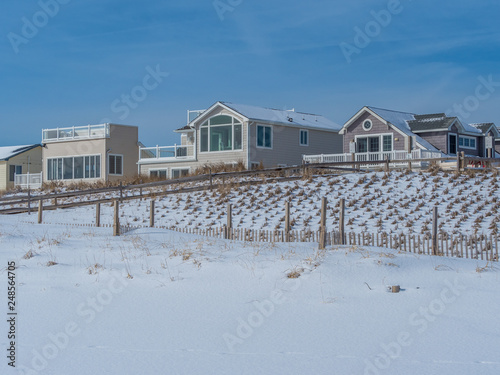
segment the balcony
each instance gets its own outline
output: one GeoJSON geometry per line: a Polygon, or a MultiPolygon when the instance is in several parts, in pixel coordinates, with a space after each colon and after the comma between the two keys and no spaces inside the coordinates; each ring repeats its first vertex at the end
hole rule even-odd
{"type": "Polygon", "coordinates": [[[102,124],[98,125],[91,125],[74,127],[47,129],[42,130],[42,143],[58,142],[76,140],[92,139],[101,138],[108,138],[110,135],[110,128],[109,124],[102,124]]]}
{"type": "Polygon", "coordinates": [[[195,152],[194,145],[175,145],[173,146],[140,147],[139,152],[139,163],[145,164],[146,163],[155,163],[183,161],[189,161],[196,160],[195,156],[195,152]]]}

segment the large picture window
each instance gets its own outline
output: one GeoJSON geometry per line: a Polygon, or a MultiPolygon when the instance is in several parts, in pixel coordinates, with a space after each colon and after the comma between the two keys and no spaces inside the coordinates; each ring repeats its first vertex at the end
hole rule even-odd
{"type": "Polygon", "coordinates": [[[214,152],[227,151],[242,150],[242,124],[236,119],[230,116],[224,115],[219,115],[211,118],[201,125],[200,130],[200,152],[214,152]]]}
{"type": "Polygon", "coordinates": [[[92,155],[90,156],[67,157],[61,158],[49,158],[47,161],[47,180],[63,180],[79,179],[100,178],[100,155],[92,155]]]}
{"type": "Polygon", "coordinates": [[[257,147],[268,148],[272,148],[272,127],[270,126],[258,125],[257,128],[257,147]]]}

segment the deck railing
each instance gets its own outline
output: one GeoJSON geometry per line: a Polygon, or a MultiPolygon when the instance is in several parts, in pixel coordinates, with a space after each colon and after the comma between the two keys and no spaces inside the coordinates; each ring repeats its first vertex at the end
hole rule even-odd
{"type": "Polygon", "coordinates": [[[19,187],[23,189],[40,189],[42,185],[42,172],[38,173],[16,174],[14,176],[14,185],[15,187],[19,187]]]}
{"type": "MultiPolygon", "coordinates": [[[[377,161],[390,160],[391,162],[396,161],[405,161],[413,159],[428,159],[441,158],[443,154],[440,152],[431,151],[418,149],[419,150],[413,150],[410,154],[407,151],[401,150],[374,152],[356,153],[354,155],[354,161],[368,162],[377,161]]],[[[353,161],[352,154],[348,153],[342,154],[331,154],[309,155],[304,155],[302,160],[306,163],[323,163],[346,162],[353,161]]]]}
{"type": "Polygon", "coordinates": [[[146,162],[154,160],[168,161],[183,160],[195,160],[194,145],[175,145],[173,146],[167,146],[145,147],[140,147],[139,152],[139,162],[146,162]]]}
{"type": "Polygon", "coordinates": [[[46,129],[42,130],[42,143],[51,142],[83,139],[100,138],[106,138],[110,136],[110,129],[109,124],[102,124],[98,125],[92,125],[73,127],[46,129]]]}

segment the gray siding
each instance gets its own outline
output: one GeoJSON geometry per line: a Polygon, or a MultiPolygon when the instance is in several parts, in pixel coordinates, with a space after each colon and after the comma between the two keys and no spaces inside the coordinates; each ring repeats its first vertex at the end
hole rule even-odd
{"type": "Polygon", "coordinates": [[[261,148],[257,147],[257,126],[260,125],[270,126],[266,124],[252,123],[250,127],[250,148],[249,157],[251,163],[258,163],[262,162],[265,167],[275,167],[279,165],[302,165],[302,155],[327,154],[341,153],[342,148],[342,136],[335,132],[316,130],[304,128],[276,125],[272,125],[272,149],[261,148]],[[309,140],[309,146],[300,146],[300,130],[308,130],[309,140]]]}
{"type": "MultiPolygon", "coordinates": [[[[439,150],[445,153],[448,153],[448,136],[449,132],[447,131],[442,131],[440,132],[435,132],[417,133],[421,138],[427,141],[439,150]]],[[[458,138],[457,140],[457,148],[458,146],[458,138]]]]}

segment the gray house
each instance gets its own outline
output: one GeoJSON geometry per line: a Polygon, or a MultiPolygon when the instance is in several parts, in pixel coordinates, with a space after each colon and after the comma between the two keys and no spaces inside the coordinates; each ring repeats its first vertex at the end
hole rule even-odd
{"type": "Polygon", "coordinates": [[[420,115],[371,107],[364,107],[345,124],[340,132],[344,138],[343,153],[379,153],[397,151],[403,151],[408,154],[415,150],[422,150],[434,152],[438,151],[450,155],[455,155],[463,150],[467,155],[476,156],[487,156],[494,146],[486,141],[486,137],[500,138],[500,134],[493,124],[474,124],[470,125],[462,123],[457,117],[448,117],[444,113],[420,115]]]}
{"type": "Polygon", "coordinates": [[[169,146],[141,147],[139,153],[139,172],[144,175],[175,178],[186,174],[204,165],[221,163],[230,164],[242,163],[248,170],[262,164],[266,167],[300,165],[304,154],[329,152],[342,149],[342,137],[339,133],[341,126],[322,116],[298,112],[291,110],[279,110],[222,102],[217,102],[208,109],[201,111],[194,111],[197,116],[185,126],[176,130],[181,136],[181,145],[169,146]]]}

